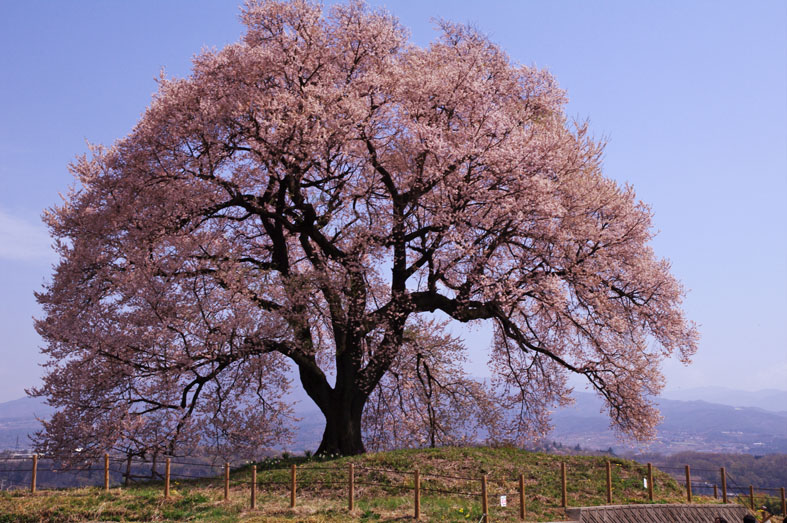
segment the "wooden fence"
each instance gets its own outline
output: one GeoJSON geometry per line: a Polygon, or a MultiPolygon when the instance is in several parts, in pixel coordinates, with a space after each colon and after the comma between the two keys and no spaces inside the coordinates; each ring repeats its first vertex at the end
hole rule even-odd
{"type": "MultiPolygon", "coordinates": [[[[425,474],[417,468],[407,472],[398,470],[370,467],[350,463],[347,467],[345,479],[326,483],[346,487],[347,509],[352,512],[355,507],[356,491],[358,486],[374,486],[412,490],[413,502],[412,514],[415,520],[421,519],[421,493],[447,494],[461,497],[476,498],[480,503],[485,522],[490,522],[489,506],[490,478],[485,474],[475,477],[450,475],[431,473],[425,474]],[[429,478],[463,481],[464,487],[449,490],[423,486],[422,481],[429,478]],[[402,479],[402,484],[382,483],[378,480],[358,477],[366,473],[395,475],[402,479]],[[468,483],[477,485],[479,490],[466,489],[468,483]],[[411,483],[404,477],[412,477],[411,483]]],[[[700,485],[693,481],[691,468],[687,465],[681,471],[685,479],[685,494],[687,503],[692,503],[695,490],[712,490],[714,498],[726,504],[733,496],[740,504],[747,504],[754,511],[759,507],[754,487],[750,484],[746,490],[733,482],[723,466],[718,472],[719,483],[710,485],[704,480],[700,485]]],[[[223,480],[223,500],[228,503],[230,496],[230,462],[220,465],[179,461],[166,458],[164,465],[162,496],[166,499],[170,499],[170,486],[173,476],[180,478],[214,478],[221,476],[223,480]],[[210,475],[172,474],[172,464],[221,468],[223,473],[210,475]]],[[[525,476],[521,473],[515,480],[517,487],[515,492],[496,492],[507,506],[508,499],[516,500],[519,518],[523,520],[527,517],[526,505],[527,497],[525,476]]],[[[132,458],[118,458],[105,454],[103,458],[103,490],[110,491],[111,463],[123,462],[126,466],[124,485],[128,486],[131,476],[132,458]]],[[[30,468],[0,469],[0,472],[30,472],[29,491],[34,494],[38,491],[39,455],[26,459],[30,468]]],[[[297,504],[298,480],[299,467],[295,464],[290,464],[289,477],[285,484],[272,482],[267,483],[288,487],[290,508],[295,508],[297,504]]],[[[560,507],[569,508],[568,495],[569,473],[565,462],[561,462],[559,471],[561,494],[560,507]]],[[[257,478],[257,464],[252,464],[248,483],[250,508],[257,509],[257,490],[260,484],[257,478]]],[[[647,463],[644,481],[648,500],[654,503],[654,477],[652,463],[647,463]]],[[[606,504],[614,504],[612,463],[606,461],[606,504]]],[[[772,488],[758,488],[759,496],[769,496],[762,491],[777,491],[781,499],[781,514],[787,518],[784,487],[772,488]]],[[[317,466],[310,464],[307,468],[301,469],[309,472],[330,471],[334,473],[340,469],[335,466],[317,466]]],[[[84,468],[72,469],[62,467],[46,469],[50,471],[89,470],[84,468]]],[[[676,471],[680,469],[661,467],[662,471],[676,471]]],[[[21,458],[9,458],[18,462],[21,458]]],[[[150,465],[150,462],[136,462],[150,465]]]]}

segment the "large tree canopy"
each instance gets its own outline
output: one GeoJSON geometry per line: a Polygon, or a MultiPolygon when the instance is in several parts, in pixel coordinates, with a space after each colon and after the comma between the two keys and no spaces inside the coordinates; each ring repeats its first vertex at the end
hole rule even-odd
{"type": "Polygon", "coordinates": [[[188,79],[162,78],[154,100],[132,132],[109,148],[98,147],[71,166],[80,184],[46,216],[61,257],[52,281],[38,297],[46,313],[37,323],[49,361],[44,384],[34,391],[62,410],[47,424],[40,443],[50,449],[122,447],[171,451],[178,445],[209,441],[224,449],[269,444],[282,436],[290,412],[282,397],[289,385],[288,368],[294,365],[301,385],[327,418],[319,452],[359,453],[368,445],[439,444],[460,440],[479,429],[496,438],[517,441],[544,431],[550,407],[569,398],[568,375],[579,374],[606,400],[613,426],[642,438],[652,434],[658,415],[648,398],[662,388],[661,361],[672,354],[687,362],[696,349],[697,332],[680,311],[683,290],[651,248],[651,211],[632,192],[601,175],[601,145],[588,136],[586,125],[566,121],[565,96],[548,72],[514,64],[497,46],[471,28],[442,22],[440,38],[426,49],[414,46],[392,15],[355,3],[326,9],[309,1],[258,1],[248,2],[241,16],[248,29],[241,42],[197,56],[188,79]],[[494,333],[489,359],[495,379],[482,383],[467,375],[462,342],[446,331],[450,322],[491,321],[494,333]],[[450,420],[456,409],[463,410],[463,423],[450,420]]]}

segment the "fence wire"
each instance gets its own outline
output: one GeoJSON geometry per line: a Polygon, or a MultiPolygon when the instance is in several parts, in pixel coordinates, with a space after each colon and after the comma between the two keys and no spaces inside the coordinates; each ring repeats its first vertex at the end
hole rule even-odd
{"type": "MultiPolygon", "coordinates": [[[[75,456],[39,456],[36,469],[38,485],[56,488],[63,483],[62,478],[69,476],[69,486],[76,483],[80,486],[103,486],[105,470],[114,486],[128,482],[163,482],[167,457],[157,457],[155,462],[137,457],[109,456],[106,470],[103,456],[83,460],[82,464],[72,465],[75,456]]],[[[482,496],[482,477],[487,479],[487,500],[502,496],[513,499],[520,497],[520,491],[513,486],[519,479],[494,474],[482,476],[480,472],[476,476],[426,471],[419,471],[419,492],[425,496],[445,495],[480,500],[482,496]]],[[[271,472],[276,476],[289,473],[289,465],[277,459],[256,461],[234,459],[230,462],[220,462],[215,458],[191,458],[179,456],[169,458],[169,480],[222,480],[225,466],[236,470],[256,464],[258,472],[271,472]]],[[[415,471],[356,464],[353,469],[354,473],[353,484],[361,496],[366,488],[380,488],[390,492],[413,492],[415,488],[415,471]]],[[[350,478],[349,466],[309,461],[297,468],[297,487],[300,492],[306,492],[310,489],[329,489],[346,493],[350,478]]],[[[0,477],[5,477],[1,488],[31,488],[33,459],[22,457],[0,458],[0,477]]],[[[690,485],[692,493],[701,496],[703,492],[722,494],[720,486],[709,482],[708,477],[690,478],[686,485],[685,467],[657,467],[669,474],[686,488],[690,485]]],[[[734,476],[726,472],[727,494],[749,506],[751,502],[750,487],[740,485],[734,476]]],[[[755,488],[754,506],[773,505],[775,497],[768,492],[780,493],[781,487],[768,486],[755,488]]],[[[257,478],[256,486],[278,491],[290,489],[291,481],[290,476],[281,478],[257,478]]],[[[569,492],[594,481],[588,477],[572,477],[569,469],[569,492]]],[[[544,504],[544,494],[538,483],[527,487],[526,491],[538,497],[540,503],[544,504]]],[[[720,470],[700,468],[692,468],[700,477],[709,472],[714,479],[720,470]]],[[[542,475],[541,479],[553,483],[556,478],[560,482],[561,474],[557,469],[554,474],[542,475]]],[[[635,477],[648,471],[644,465],[628,469],[635,477]]],[[[236,489],[250,480],[235,480],[231,482],[236,489]]],[[[558,507],[561,503],[559,498],[547,506],[558,507]]]]}

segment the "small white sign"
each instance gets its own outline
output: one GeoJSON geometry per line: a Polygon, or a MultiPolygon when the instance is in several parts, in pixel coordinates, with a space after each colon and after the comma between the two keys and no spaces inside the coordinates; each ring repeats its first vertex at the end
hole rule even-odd
{"type": "Polygon", "coordinates": [[[644,488],[647,488],[648,484],[647,486],[647,478],[643,478],[643,482],[644,488]]]}
{"type": "Polygon", "coordinates": [[[507,500],[506,496],[500,496],[500,506],[502,507],[506,507],[507,505],[507,500]]]}

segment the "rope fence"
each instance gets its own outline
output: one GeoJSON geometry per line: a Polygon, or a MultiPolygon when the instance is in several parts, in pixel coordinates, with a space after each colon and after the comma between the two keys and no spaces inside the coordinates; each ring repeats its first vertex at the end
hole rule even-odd
{"type": "MultiPolygon", "coordinates": [[[[289,491],[290,507],[296,507],[298,489],[328,489],[346,493],[348,510],[353,511],[357,496],[368,494],[367,489],[379,489],[389,492],[410,493],[413,497],[413,518],[421,519],[421,495],[446,495],[480,502],[482,518],[488,523],[491,519],[489,498],[501,500],[499,510],[506,509],[510,498],[512,508],[518,504],[518,517],[525,520],[528,493],[524,474],[510,478],[482,474],[477,476],[424,472],[418,469],[408,470],[350,464],[346,467],[308,464],[299,468],[296,464],[289,464],[289,471],[278,460],[255,462],[242,461],[219,463],[167,457],[150,461],[132,457],[121,457],[104,454],[101,465],[88,463],[66,466],[73,457],[43,456],[0,458],[0,482],[4,475],[18,475],[15,485],[0,484],[0,488],[28,488],[32,494],[38,492],[40,472],[51,475],[68,474],[90,486],[102,486],[106,492],[121,482],[126,486],[133,480],[163,481],[163,498],[170,498],[170,483],[172,479],[223,480],[225,502],[229,500],[230,470],[250,466],[251,478],[247,481],[251,508],[256,508],[258,488],[289,491]],[[273,471],[279,478],[258,479],[257,472],[273,471]]],[[[731,498],[755,511],[760,510],[764,516],[778,513],[787,518],[784,487],[741,485],[725,470],[693,469],[686,467],[661,467],[683,486],[687,502],[691,503],[694,495],[711,495],[722,503],[729,503],[731,498]],[[692,479],[692,472],[702,472],[703,479],[692,479]],[[708,481],[710,472],[715,473],[718,483],[708,481]]],[[[565,462],[560,462],[555,477],[542,477],[528,487],[538,491],[539,481],[558,482],[560,489],[559,507],[568,508],[570,484],[574,493],[579,488],[599,483],[589,477],[571,478],[565,462]]],[[[643,478],[648,501],[655,502],[653,466],[648,463],[636,470],[643,478]]],[[[612,462],[606,461],[606,504],[614,504],[612,462]]]]}

